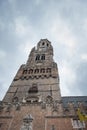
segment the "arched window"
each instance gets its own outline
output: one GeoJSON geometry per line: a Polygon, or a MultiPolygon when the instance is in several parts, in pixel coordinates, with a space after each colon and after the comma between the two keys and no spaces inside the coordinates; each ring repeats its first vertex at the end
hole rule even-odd
{"type": "Polygon", "coordinates": [[[46,44],[43,42],[42,45],[43,46],[46,44]]]}
{"type": "Polygon", "coordinates": [[[27,74],[27,70],[25,70],[24,69],[23,74],[27,74]]]}
{"type": "Polygon", "coordinates": [[[35,69],[34,73],[39,73],[39,69],[35,69]]]}
{"type": "Polygon", "coordinates": [[[43,67],[40,71],[41,73],[45,73],[45,69],[43,67]]]}
{"type": "Polygon", "coordinates": [[[29,74],[32,74],[33,73],[33,69],[30,69],[29,72],[29,74]]]}
{"type": "Polygon", "coordinates": [[[45,54],[42,54],[41,56],[41,60],[45,60],[45,54]]]}
{"type": "Polygon", "coordinates": [[[37,53],[35,61],[36,60],[37,61],[41,60],[45,60],[45,54],[40,54],[42,55],[38,54],[37,53]]]}
{"type": "Polygon", "coordinates": [[[51,68],[47,68],[46,72],[49,73],[51,73],[51,68]]]}
{"type": "Polygon", "coordinates": [[[40,55],[38,54],[37,53],[35,61],[36,60],[40,60],[40,55]]]}

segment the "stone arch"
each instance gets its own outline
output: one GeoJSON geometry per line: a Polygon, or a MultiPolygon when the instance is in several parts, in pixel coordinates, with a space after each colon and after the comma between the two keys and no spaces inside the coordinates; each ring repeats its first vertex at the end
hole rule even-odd
{"type": "Polygon", "coordinates": [[[23,70],[23,74],[27,74],[27,69],[25,70],[23,70]]]}
{"type": "Polygon", "coordinates": [[[33,69],[30,69],[29,72],[29,74],[32,74],[33,73],[33,69]]]}
{"type": "Polygon", "coordinates": [[[35,69],[34,73],[39,73],[39,69],[35,69]]]}
{"type": "Polygon", "coordinates": [[[42,68],[40,71],[41,73],[45,73],[45,68],[42,68]]]}
{"type": "Polygon", "coordinates": [[[47,73],[51,73],[51,68],[47,68],[46,71],[47,73]]]}

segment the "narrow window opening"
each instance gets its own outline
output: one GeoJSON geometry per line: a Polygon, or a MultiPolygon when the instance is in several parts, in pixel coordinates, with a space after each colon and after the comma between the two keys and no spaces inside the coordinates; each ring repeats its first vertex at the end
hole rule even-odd
{"type": "Polygon", "coordinates": [[[44,46],[45,44],[43,41],[42,45],[44,46]]]}
{"type": "Polygon", "coordinates": [[[42,54],[41,59],[41,60],[45,60],[45,54],[42,54]]]}
{"type": "Polygon", "coordinates": [[[40,54],[36,55],[36,60],[35,58],[36,62],[38,60],[40,60],[40,55],[38,55],[40,54]]]}
{"type": "Polygon", "coordinates": [[[40,70],[41,73],[45,73],[45,69],[44,68],[40,70]]]}
{"type": "Polygon", "coordinates": [[[47,68],[46,72],[49,73],[51,73],[51,68],[47,68]]]}
{"type": "Polygon", "coordinates": [[[39,73],[39,69],[35,69],[34,73],[39,73]]]}
{"type": "Polygon", "coordinates": [[[47,44],[47,48],[49,46],[48,42],[47,44]]]}
{"type": "Polygon", "coordinates": [[[24,69],[23,74],[27,74],[27,70],[25,70],[24,69]]]}
{"type": "Polygon", "coordinates": [[[33,70],[31,68],[29,71],[29,74],[32,74],[33,72],[33,70]]]}

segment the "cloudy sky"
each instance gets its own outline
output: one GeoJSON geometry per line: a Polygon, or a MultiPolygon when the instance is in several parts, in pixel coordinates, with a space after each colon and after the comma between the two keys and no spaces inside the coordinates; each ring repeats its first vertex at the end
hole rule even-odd
{"type": "Polygon", "coordinates": [[[21,64],[27,63],[26,62],[29,54],[32,47],[36,45],[39,41],[41,39],[47,38],[52,44],[54,48],[54,58],[58,65],[60,77],[60,84],[61,92],[62,96],[70,96],[68,95],[76,96],[80,95],[83,96],[87,95],[87,0],[0,0],[0,100],[2,100],[15,75],[21,64]]]}

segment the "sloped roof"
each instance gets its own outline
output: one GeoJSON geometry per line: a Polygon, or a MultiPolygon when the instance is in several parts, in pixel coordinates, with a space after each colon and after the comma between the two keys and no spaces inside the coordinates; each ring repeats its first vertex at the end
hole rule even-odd
{"type": "Polygon", "coordinates": [[[76,108],[77,106],[78,108],[78,103],[81,102],[85,105],[83,106],[87,106],[87,96],[65,96],[67,97],[62,97],[63,107],[68,107],[68,103],[72,102],[76,108]]]}

